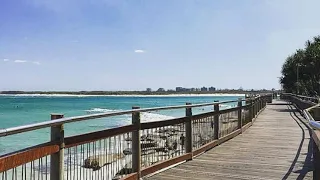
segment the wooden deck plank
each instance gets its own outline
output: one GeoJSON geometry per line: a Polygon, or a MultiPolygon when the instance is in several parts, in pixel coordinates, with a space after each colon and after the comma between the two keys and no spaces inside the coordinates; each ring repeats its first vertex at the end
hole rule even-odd
{"type": "Polygon", "coordinates": [[[268,105],[266,109],[262,112],[252,126],[245,132],[227,142],[220,145],[197,157],[192,160],[149,177],[142,178],[145,179],[163,180],[184,179],[193,179],[197,180],[208,179],[259,179],[263,180],[278,179],[312,179],[312,172],[313,168],[310,137],[308,130],[300,120],[304,121],[303,117],[290,105],[280,104],[285,102],[278,101],[280,105],[272,104],[268,105]]]}

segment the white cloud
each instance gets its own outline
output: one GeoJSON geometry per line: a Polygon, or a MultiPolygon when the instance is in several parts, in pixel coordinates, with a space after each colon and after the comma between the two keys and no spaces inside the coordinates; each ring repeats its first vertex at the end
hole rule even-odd
{"type": "Polygon", "coordinates": [[[3,59],[4,63],[5,62],[9,61],[9,59],[3,59]]]}
{"type": "Polygon", "coordinates": [[[33,64],[40,65],[40,62],[36,61],[32,62],[33,64]]]}
{"type": "Polygon", "coordinates": [[[138,49],[133,52],[137,53],[145,53],[145,50],[138,49]]]}
{"type": "Polygon", "coordinates": [[[18,63],[26,63],[28,61],[24,60],[16,60],[13,62],[18,63]]]}

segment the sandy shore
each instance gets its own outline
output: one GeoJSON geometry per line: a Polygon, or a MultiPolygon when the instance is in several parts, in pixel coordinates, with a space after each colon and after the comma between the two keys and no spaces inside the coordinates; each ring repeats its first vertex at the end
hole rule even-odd
{"type": "Polygon", "coordinates": [[[31,97],[217,97],[226,96],[224,97],[237,96],[242,97],[246,95],[244,94],[230,94],[218,93],[214,93],[212,94],[176,94],[158,95],[116,95],[82,95],[64,94],[0,94],[0,96],[12,96],[31,97]]]}

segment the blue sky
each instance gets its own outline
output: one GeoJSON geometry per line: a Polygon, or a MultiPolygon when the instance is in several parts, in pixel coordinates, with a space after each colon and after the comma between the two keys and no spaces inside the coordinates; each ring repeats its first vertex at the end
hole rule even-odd
{"type": "Polygon", "coordinates": [[[320,1],[314,0],[203,0],[94,0],[0,0],[0,90],[142,90],[148,87],[155,89],[159,87],[172,88],[179,86],[189,87],[212,86],[220,88],[237,88],[242,87],[246,89],[279,88],[278,79],[282,65],[286,57],[297,49],[303,47],[306,40],[320,33],[319,14],[317,9],[320,5],[320,1]]]}

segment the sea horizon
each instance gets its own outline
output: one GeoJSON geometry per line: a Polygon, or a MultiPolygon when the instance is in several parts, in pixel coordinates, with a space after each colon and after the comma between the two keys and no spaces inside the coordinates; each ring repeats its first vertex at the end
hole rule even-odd
{"type": "Polygon", "coordinates": [[[214,93],[198,94],[194,93],[186,94],[182,93],[162,94],[133,94],[113,95],[103,95],[83,94],[66,94],[68,93],[62,94],[48,94],[42,93],[40,94],[0,94],[0,96],[11,96],[30,97],[51,97],[49,96],[56,97],[206,97],[225,96],[245,96],[245,94],[241,93],[214,93]]]}

